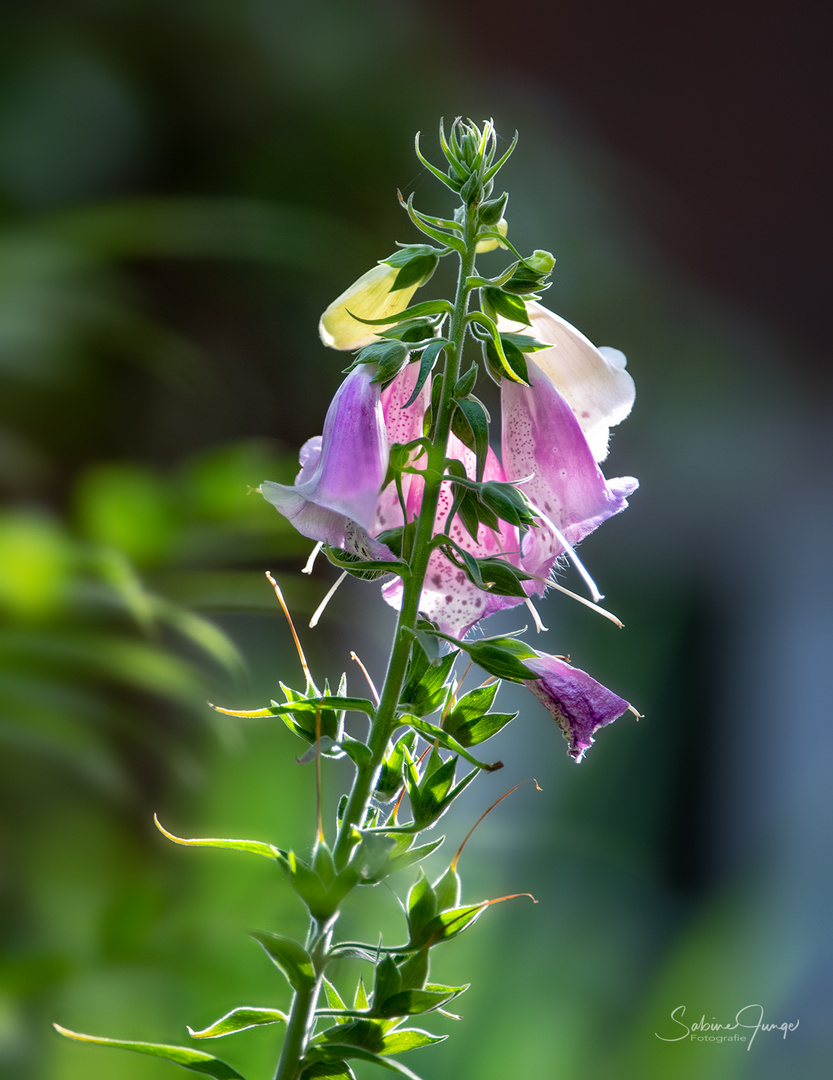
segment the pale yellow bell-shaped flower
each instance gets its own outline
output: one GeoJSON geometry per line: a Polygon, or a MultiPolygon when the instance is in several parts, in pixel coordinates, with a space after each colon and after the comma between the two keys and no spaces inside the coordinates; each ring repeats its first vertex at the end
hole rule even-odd
{"type": "Polygon", "coordinates": [[[408,306],[419,282],[414,283],[401,289],[391,291],[400,269],[381,262],[364,274],[326,308],[319,321],[319,332],[322,342],[327,346],[338,350],[349,351],[360,349],[377,340],[376,329],[383,330],[383,326],[376,328],[363,323],[353,316],[368,319],[380,319],[399,314],[408,306]]]}

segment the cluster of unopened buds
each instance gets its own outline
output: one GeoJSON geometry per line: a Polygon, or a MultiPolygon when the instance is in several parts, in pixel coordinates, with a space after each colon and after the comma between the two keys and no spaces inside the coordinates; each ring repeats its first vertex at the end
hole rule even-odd
{"type": "MultiPolygon", "coordinates": [[[[366,941],[339,941],[336,932],[343,902],[355,891],[417,865],[437,852],[444,837],[419,842],[477,775],[500,769],[500,762],[486,763],[473,752],[518,715],[492,710],[502,679],[523,684],[545,705],[564,733],[571,757],[580,761],[597,731],[633,707],[564,657],[540,652],[513,633],[485,636],[480,624],[494,613],[525,604],[542,630],[533,601],[552,588],[613,619],[574,548],[603,521],[623,510],[637,482],[629,477],[606,480],[599,466],[606,456],[610,430],[630,413],[635,390],[621,352],[598,348],[540,302],[555,261],[546,250],[524,257],[512,245],[505,217],[508,196],[493,197],[494,179],[516,142],[498,159],[494,126],[456,120],[447,138],[441,124],[439,139],[447,167],[441,171],[416,150],[423,165],[460,199],[453,217],[430,217],[399,197],[425,242],[401,245],[336,299],[321,316],[319,332],[326,347],[356,353],[326,413],[322,434],[303,445],[295,484],[261,483],[259,491],[315,546],[306,571],[320,550],[342,573],[379,581],[384,599],[399,613],[381,690],[365,670],[371,697],[349,695],[344,675],[335,692],[317,687],[290,619],[306,681],[304,691],[281,684],[283,698],[255,711],[219,710],[231,716],[277,718],[306,746],[297,762],[315,761],[319,789],[322,760],[348,758],[353,767],[351,787],[340,799],[332,833],[324,826],[320,790],[312,845],[298,853],[261,840],[168,838],[180,844],[236,850],[272,860],[309,912],[309,930],[303,943],[268,930],[253,935],[292,987],[291,1008],[240,1006],[191,1036],[209,1040],[264,1024],[287,1026],[274,1080],[352,1080],[352,1059],[376,1064],[414,1080],[419,1077],[393,1057],[446,1038],[406,1024],[414,1016],[444,1009],[467,988],[429,982],[429,953],[471,927],[495,899],[462,903],[457,854],[432,882],[421,869],[403,901],[406,940],[390,946],[372,927],[366,941]],[[449,255],[460,263],[454,299],[411,300],[449,255]],[[490,414],[476,393],[481,373],[500,387],[500,454],[490,445],[490,414]],[[476,271],[476,257],[497,248],[512,254],[508,266],[489,278],[476,271]],[[352,994],[335,986],[332,962],[365,964],[352,994]],[[571,561],[589,596],[573,593],[554,578],[571,561]],[[461,687],[473,664],[487,673],[485,681],[464,693],[461,687]],[[454,672],[460,656],[470,661],[464,672],[454,672]],[[464,345],[477,354],[464,365],[464,345]]],[[[72,1038],[162,1057],[218,1080],[244,1080],[234,1068],[202,1050],[89,1036],[58,1028],[72,1038]]],[[[287,616],[279,584],[270,578],[287,616]]]]}

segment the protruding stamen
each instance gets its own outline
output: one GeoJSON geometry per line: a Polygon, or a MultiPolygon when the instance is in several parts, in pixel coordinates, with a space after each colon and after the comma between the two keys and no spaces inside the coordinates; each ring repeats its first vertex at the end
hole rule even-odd
{"type": "Polygon", "coordinates": [[[309,623],[309,628],[315,628],[319,621],[330,600],[346,577],[348,576],[348,572],[344,571],[329,590],[313,615],[309,623]]]}
{"type": "Polygon", "coordinates": [[[533,604],[531,599],[527,598],[525,603],[532,615],[536,630],[537,633],[546,632],[548,628],[543,623],[537,610],[533,604]]]}
{"type": "Polygon", "coordinates": [[[323,546],[323,542],[318,542],[314,547],[306,563],[301,572],[308,575],[312,574],[315,561],[323,546]]]}
{"type": "Polygon", "coordinates": [[[541,511],[537,507],[533,507],[534,514],[551,528],[590,590],[593,601],[597,602],[604,598],[578,556],[573,546],[569,543],[564,535],[552,521],[541,511]]]}
{"type": "Polygon", "coordinates": [[[590,608],[611,621],[621,629],[625,625],[613,613],[593,602],[568,589],[551,579],[547,583],[549,587],[553,588],[561,592],[582,604],[590,608]]]}
{"type": "Polygon", "coordinates": [[[270,572],[266,571],[266,576],[273,588],[290,628],[299,657],[307,682],[307,688],[315,686],[302,648],[291,617],[280,588],[277,582],[270,572]]]}
{"type": "Polygon", "coordinates": [[[354,651],[351,651],[350,656],[358,665],[366,680],[373,696],[376,705],[378,706],[380,702],[380,696],[364,664],[354,651]]]}

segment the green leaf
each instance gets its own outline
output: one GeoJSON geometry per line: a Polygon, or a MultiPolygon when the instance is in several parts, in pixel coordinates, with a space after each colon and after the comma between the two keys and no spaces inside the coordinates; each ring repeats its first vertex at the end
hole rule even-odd
{"type": "Polygon", "coordinates": [[[394,1017],[418,1014],[434,1010],[450,1001],[457,994],[438,991],[433,991],[425,989],[411,989],[397,992],[384,1000],[381,1005],[376,1008],[376,1012],[385,1017],[394,1017]]]}
{"type": "Polygon", "coordinates": [[[433,889],[421,869],[419,876],[409,892],[407,900],[407,918],[412,937],[417,936],[421,928],[433,919],[437,912],[437,900],[433,889]]]}
{"type": "Polygon", "coordinates": [[[445,911],[436,916],[431,922],[424,927],[422,935],[418,942],[412,944],[434,943],[448,940],[457,936],[476,922],[488,906],[488,901],[480,904],[463,906],[445,911]]]}
{"type": "Polygon", "coordinates": [[[510,321],[524,325],[530,325],[524,302],[520,297],[506,292],[502,289],[494,287],[486,287],[481,290],[481,297],[489,315],[494,319],[495,315],[502,316],[510,321]]]}
{"type": "MultiPolygon", "coordinates": [[[[339,1009],[346,1010],[347,1007],[334,985],[324,976],[323,982],[328,1004],[331,1009],[339,1009]]],[[[336,1024],[342,1024],[347,1021],[345,1017],[336,1018],[336,1024]]]]}
{"type": "Polygon", "coordinates": [[[450,652],[433,665],[419,638],[414,645],[408,665],[405,685],[400,696],[401,708],[420,717],[430,714],[440,708],[445,702],[447,695],[447,683],[457,653],[450,652]]]}
{"type": "Polygon", "coordinates": [[[463,743],[457,737],[452,735],[445,727],[441,728],[427,721],[412,717],[402,719],[407,719],[411,726],[428,740],[437,741],[446,749],[461,756],[480,769],[489,772],[496,771],[503,767],[503,763],[499,762],[491,764],[480,761],[468,752],[463,743]]]}
{"type": "Polygon", "coordinates": [[[537,678],[536,674],[523,664],[522,660],[536,657],[537,653],[523,642],[508,636],[496,636],[491,638],[479,639],[461,644],[472,660],[492,675],[514,681],[533,680],[537,678]]]}
{"type": "Polygon", "coordinates": [[[55,1028],[61,1035],[82,1042],[128,1050],[165,1059],[191,1070],[218,1080],[246,1080],[238,1072],[222,1060],[197,1050],[181,1047],[143,1042],[117,1040],[78,1033],[54,1023],[55,1028]]]}
{"type": "Polygon", "coordinates": [[[214,1038],[244,1030],[256,1026],[287,1022],[287,1015],[277,1010],[257,1007],[239,1007],[232,1010],[207,1028],[196,1032],[189,1025],[188,1030],[192,1038],[214,1038]]]}
{"type": "Polygon", "coordinates": [[[438,299],[420,303],[409,307],[398,313],[382,319],[370,319],[362,318],[350,312],[352,318],[366,325],[388,325],[411,319],[420,318],[424,316],[442,314],[452,314],[453,306],[449,301],[438,299]]]}
{"type": "Polygon", "coordinates": [[[195,838],[189,839],[178,837],[168,831],[160,824],[158,817],[154,814],[154,822],[161,833],[172,842],[186,846],[224,848],[257,854],[272,860],[285,861],[286,853],[271,845],[263,842],[237,839],[203,838],[195,838]]]}
{"type": "Polygon", "coordinates": [[[417,379],[412,394],[402,408],[407,408],[415,402],[423,387],[440,354],[449,342],[446,338],[439,338],[430,343],[422,352],[419,363],[420,367],[417,379]]]}
{"type": "Polygon", "coordinates": [[[344,1060],[334,1062],[319,1062],[304,1069],[299,1080],[355,1080],[355,1075],[344,1060]]]}
{"type": "Polygon", "coordinates": [[[460,746],[465,747],[477,745],[487,740],[497,733],[511,721],[517,717],[519,713],[489,713],[470,721],[465,722],[454,730],[454,737],[460,746]]]}
{"type": "Polygon", "coordinates": [[[384,1055],[392,1055],[401,1053],[414,1049],[444,1041],[449,1037],[445,1035],[438,1036],[418,1029],[401,1029],[384,1036],[383,1048],[380,1052],[384,1055]]]}
{"type": "Polygon", "coordinates": [[[452,420],[452,431],[476,456],[476,482],[482,482],[488,448],[489,431],[487,414],[482,404],[474,398],[455,398],[456,407],[452,420]]]}
{"type": "Polygon", "coordinates": [[[422,1080],[419,1076],[399,1062],[361,1048],[349,1045],[330,1044],[325,1047],[319,1046],[311,1047],[305,1060],[309,1060],[314,1057],[326,1061],[339,1058],[345,1059],[350,1058],[375,1064],[401,1075],[411,1080],[422,1080]]]}
{"type": "MultiPolygon", "coordinates": [[[[400,853],[394,852],[387,861],[373,877],[366,878],[362,883],[371,884],[376,884],[384,878],[396,872],[406,868],[426,858],[441,846],[444,841],[444,836],[427,844],[410,848],[400,853]]],[[[411,842],[413,838],[400,833],[401,840],[411,842]]]]}
{"type": "Polygon", "coordinates": [[[274,963],[284,974],[294,990],[303,991],[315,985],[315,974],[312,959],[305,948],[292,939],[268,931],[255,931],[251,935],[264,949],[274,963]]]}
{"type": "MultiPolygon", "coordinates": [[[[374,1011],[380,1014],[379,1003],[383,1002],[399,993],[401,984],[400,974],[396,963],[390,956],[386,956],[377,963],[375,971],[375,977],[373,995],[374,1011]]],[[[381,1015],[391,1015],[386,1012],[381,1015]]]]}

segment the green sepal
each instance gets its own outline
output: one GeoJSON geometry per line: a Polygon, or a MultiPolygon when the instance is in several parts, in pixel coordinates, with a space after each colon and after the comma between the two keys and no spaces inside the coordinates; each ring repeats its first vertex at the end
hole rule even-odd
{"type": "Polygon", "coordinates": [[[354,577],[367,580],[374,580],[392,573],[404,579],[409,576],[410,570],[407,563],[403,561],[387,561],[363,559],[359,556],[345,550],[326,546],[325,551],[329,561],[354,577]]]}
{"type": "Polygon", "coordinates": [[[401,988],[404,990],[425,988],[427,982],[429,970],[429,953],[428,948],[409,953],[399,966],[401,982],[401,988]]]}
{"type": "Polygon", "coordinates": [[[184,1047],[133,1041],[118,1040],[78,1033],[54,1023],[53,1025],[58,1033],[68,1038],[87,1043],[132,1051],[168,1060],[190,1070],[211,1077],[215,1080],[246,1080],[243,1076],[224,1061],[203,1052],[184,1047]]]}
{"type": "Polygon", "coordinates": [[[374,986],[372,997],[374,1014],[381,1016],[391,1016],[396,1014],[383,1012],[379,1005],[400,992],[401,984],[401,979],[398,967],[394,959],[387,955],[376,964],[374,986]]]}
{"type": "Polygon", "coordinates": [[[252,1027],[287,1022],[287,1015],[278,1010],[256,1007],[237,1007],[206,1028],[198,1031],[188,1027],[189,1034],[196,1039],[215,1038],[238,1032],[252,1027]]]}
{"type": "Polygon", "coordinates": [[[501,379],[507,375],[514,381],[529,385],[528,369],[523,352],[514,344],[506,339],[506,335],[499,335],[499,347],[493,338],[487,338],[483,343],[483,353],[489,372],[499,384],[501,379]]]}
{"type": "Polygon", "coordinates": [[[478,210],[478,223],[487,227],[496,226],[505,215],[505,211],[508,201],[508,192],[504,192],[499,198],[483,202],[478,210]]]}
{"type": "Polygon", "coordinates": [[[448,300],[439,299],[422,302],[411,306],[398,313],[382,319],[370,319],[362,318],[350,312],[351,317],[366,325],[390,325],[408,320],[434,315],[450,315],[453,311],[453,306],[448,300]]]}
{"type": "Polygon", "coordinates": [[[356,1011],[365,1010],[369,1008],[369,1004],[363,979],[360,975],[354,997],[353,1008],[356,1011]]]}
{"type": "MultiPolygon", "coordinates": [[[[328,1003],[330,1009],[339,1009],[346,1010],[347,1006],[339,994],[335,986],[324,976],[323,983],[328,1003]]],[[[346,1022],[347,1017],[336,1017],[336,1024],[342,1024],[346,1022]]]]}
{"type": "Polygon", "coordinates": [[[510,332],[504,332],[500,335],[505,348],[507,343],[516,347],[523,353],[542,351],[552,347],[545,343],[539,341],[530,335],[526,334],[510,332]]]}
{"type": "Polygon", "coordinates": [[[390,291],[396,291],[414,284],[418,286],[424,285],[433,275],[437,267],[440,258],[445,252],[430,245],[404,245],[388,258],[380,261],[383,263],[400,270],[390,291]]]}
{"type": "Polygon", "coordinates": [[[525,305],[521,297],[507,292],[501,288],[493,286],[481,287],[481,300],[487,314],[494,319],[501,316],[512,322],[528,326],[530,325],[525,305]]]}
{"type": "Polygon", "coordinates": [[[464,375],[459,378],[454,389],[454,396],[460,398],[466,398],[472,391],[476,383],[478,372],[477,364],[473,364],[464,375]]]}
{"type": "Polygon", "coordinates": [[[525,599],[527,595],[520,583],[533,577],[522,569],[504,560],[494,557],[476,558],[455,542],[447,539],[440,545],[449,560],[464,572],[471,582],[479,589],[496,594],[517,597],[525,599]]]}
{"type": "Polygon", "coordinates": [[[461,895],[461,881],[455,867],[451,865],[433,885],[434,892],[437,898],[438,910],[442,911],[459,907],[461,895]]]}
{"type": "Polygon", "coordinates": [[[454,652],[449,653],[433,663],[424,647],[418,630],[407,668],[405,683],[400,698],[400,708],[419,717],[426,716],[440,708],[445,702],[447,695],[447,684],[456,656],[454,652]]]}
{"type": "Polygon", "coordinates": [[[381,769],[376,782],[374,796],[382,802],[386,802],[395,797],[403,783],[403,774],[404,748],[413,749],[414,737],[412,731],[407,731],[393,745],[384,758],[381,769]]]}
{"type": "MultiPolygon", "coordinates": [[[[406,200],[400,195],[399,200],[412,222],[419,230],[432,239],[458,252],[461,256],[466,254],[466,246],[464,240],[453,232],[454,222],[449,222],[447,226],[436,227],[430,223],[432,219],[416,210],[413,205],[413,193],[406,200]]],[[[428,166],[441,180],[444,176],[432,166],[428,166]]]]}
{"type": "Polygon", "coordinates": [[[456,758],[452,757],[445,762],[433,751],[421,782],[412,761],[406,761],[405,779],[414,819],[414,828],[422,829],[439,820],[454,800],[476,776],[478,772],[474,769],[453,787],[456,764],[456,758]]]}
{"type": "Polygon", "coordinates": [[[305,1062],[309,1061],[314,1063],[331,1061],[340,1064],[340,1059],[350,1058],[375,1064],[404,1076],[409,1080],[422,1080],[418,1075],[397,1061],[357,1046],[333,1043],[325,1046],[315,1043],[309,1049],[304,1059],[305,1062]]]}
{"type": "Polygon", "coordinates": [[[450,342],[444,338],[437,338],[424,348],[419,359],[420,368],[415,386],[410,397],[402,408],[407,408],[415,402],[421,391],[441,352],[450,342]]]}
{"type": "Polygon", "coordinates": [[[420,1029],[399,1029],[385,1035],[381,1055],[393,1055],[445,1041],[448,1036],[431,1034],[420,1029]]]}
{"type": "Polygon", "coordinates": [[[411,941],[410,946],[420,948],[436,944],[455,937],[474,924],[487,907],[489,902],[454,908],[440,913],[433,920],[423,927],[419,937],[411,941]]]}
{"type": "Polygon", "coordinates": [[[375,341],[361,349],[347,370],[349,371],[362,364],[377,364],[378,369],[372,380],[373,383],[381,383],[383,387],[391,381],[408,362],[409,352],[408,346],[401,341],[387,338],[375,341]]]}
{"type": "Polygon", "coordinates": [[[312,958],[305,948],[294,940],[269,931],[255,931],[250,935],[261,945],[275,965],[281,970],[294,990],[301,992],[314,987],[316,979],[312,958]]]}
{"type": "Polygon", "coordinates": [[[335,1061],[333,1062],[318,1062],[305,1068],[300,1075],[300,1080],[356,1080],[355,1075],[345,1061],[335,1061]]]}
{"type": "MultiPolygon", "coordinates": [[[[555,260],[551,253],[541,250],[536,250],[533,255],[526,258],[521,257],[511,276],[502,286],[506,291],[520,295],[525,295],[539,291],[546,287],[548,279],[555,264],[555,260]]],[[[518,255],[510,243],[505,242],[507,247],[518,255]]]]}
{"type": "Polygon", "coordinates": [[[372,834],[364,833],[362,844],[375,837],[393,844],[386,858],[375,866],[375,869],[359,867],[359,884],[376,884],[392,874],[408,867],[424,859],[438,849],[444,841],[444,836],[426,844],[413,847],[413,838],[406,834],[400,833],[389,837],[382,834],[372,834]]]}
{"type": "Polygon", "coordinates": [[[432,1011],[446,1004],[456,996],[456,994],[439,991],[433,991],[425,989],[410,989],[397,992],[386,999],[374,1010],[380,1015],[386,1017],[399,1017],[418,1014],[432,1011]]]}
{"type": "Polygon", "coordinates": [[[488,772],[492,772],[503,768],[503,763],[499,761],[491,764],[483,762],[471,755],[460,741],[443,727],[432,724],[426,720],[413,717],[403,716],[402,720],[406,721],[428,741],[436,741],[446,749],[461,756],[479,769],[488,772]]]}
{"type": "Polygon", "coordinates": [[[252,853],[281,862],[286,861],[287,853],[267,843],[257,841],[238,839],[204,838],[181,838],[167,831],[160,823],[158,817],[154,814],[154,822],[159,831],[168,839],[177,844],[186,846],[222,848],[252,853]]]}
{"type": "Polygon", "coordinates": [[[498,517],[520,528],[525,528],[533,526],[537,519],[526,496],[513,484],[502,481],[489,481],[484,483],[479,490],[479,497],[498,517]]]}
{"type": "Polygon", "coordinates": [[[512,713],[487,713],[453,727],[450,722],[450,717],[446,718],[445,728],[462,747],[468,747],[477,745],[486,741],[519,715],[516,711],[512,713]]]}
{"type": "Polygon", "coordinates": [[[487,456],[489,441],[489,432],[488,417],[484,406],[475,398],[455,398],[455,409],[452,419],[452,430],[456,437],[476,454],[476,481],[482,481],[487,456]]]}
{"type": "Polygon", "coordinates": [[[411,939],[418,937],[421,931],[435,916],[438,910],[436,894],[421,868],[420,873],[416,881],[410,890],[406,902],[408,923],[411,939]]]}
{"type": "Polygon", "coordinates": [[[459,643],[473,661],[489,673],[499,678],[515,681],[535,680],[540,677],[523,664],[522,660],[536,657],[538,653],[523,642],[511,636],[497,636],[459,643]]]}

